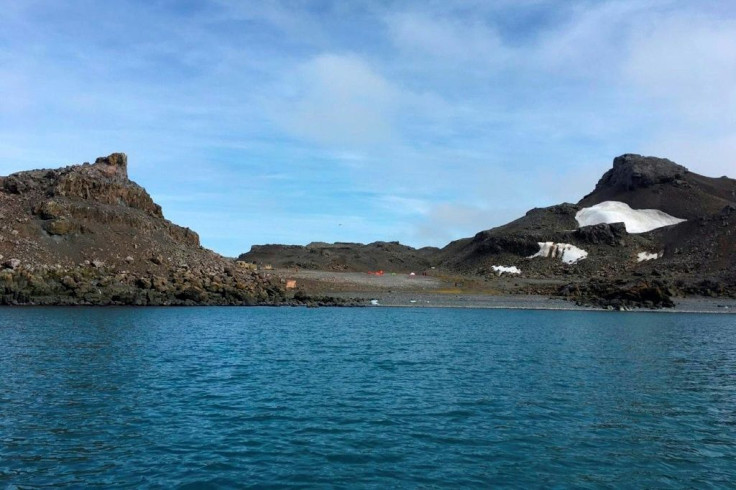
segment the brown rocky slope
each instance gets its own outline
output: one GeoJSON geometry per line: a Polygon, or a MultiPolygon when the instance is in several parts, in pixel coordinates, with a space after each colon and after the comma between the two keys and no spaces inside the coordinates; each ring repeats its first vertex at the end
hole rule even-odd
{"type": "Polygon", "coordinates": [[[128,179],[126,154],[115,153],[94,162],[57,169],[19,172],[0,179],[0,304],[86,304],[183,305],[206,304],[228,305],[283,303],[285,294],[279,282],[265,275],[238,268],[234,262],[200,246],[198,235],[190,229],[177,226],[164,218],[161,209],[143,188],[128,179]]]}

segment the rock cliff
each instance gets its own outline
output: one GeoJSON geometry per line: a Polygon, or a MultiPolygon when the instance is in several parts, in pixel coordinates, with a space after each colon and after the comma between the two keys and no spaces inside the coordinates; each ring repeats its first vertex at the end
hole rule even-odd
{"type": "Polygon", "coordinates": [[[236,304],[270,304],[282,302],[284,298],[282,286],[275,279],[253,271],[240,269],[234,262],[200,246],[198,235],[190,229],[176,225],[165,219],[160,206],[154,202],[145,189],[128,179],[126,154],[115,153],[94,162],[54,169],[23,171],[0,179],[0,304],[126,304],[149,305],[236,304]]]}

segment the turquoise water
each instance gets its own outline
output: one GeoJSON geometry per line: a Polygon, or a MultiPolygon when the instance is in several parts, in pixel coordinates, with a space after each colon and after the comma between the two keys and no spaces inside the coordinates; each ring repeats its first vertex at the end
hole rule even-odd
{"type": "Polygon", "coordinates": [[[686,487],[727,486],[736,480],[736,316],[436,309],[168,308],[21,308],[0,310],[0,487],[67,486],[224,488],[249,486],[344,487],[686,487]]]}

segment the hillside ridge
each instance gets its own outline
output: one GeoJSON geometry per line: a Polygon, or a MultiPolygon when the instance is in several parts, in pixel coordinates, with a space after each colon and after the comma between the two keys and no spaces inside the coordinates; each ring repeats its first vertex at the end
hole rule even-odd
{"type": "Polygon", "coordinates": [[[506,224],[454,241],[439,249],[416,249],[396,243],[390,256],[370,244],[342,244],[339,267],[327,260],[314,260],[315,254],[329,254],[329,246],[309,247],[269,245],[267,249],[257,246],[240,256],[241,260],[272,263],[274,267],[300,267],[318,270],[364,271],[367,263],[372,268],[399,272],[427,270],[484,279],[489,288],[505,287],[509,292],[561,295],[583,303],[609,306],[642,305],[669,306],[674,295],[736,296],[736,241],[733,236],[736,217],[736,180],[726,177],[714,178],[700,175],[668,159],[625,153],[614,159],[612,167],[602,175],[594,189],[578,202],[531,209],[523,216],[506,224]],[[514,271],[513,277],[503,278],[509,271],[514,271]]]}
{"type": "Polygon", "coordinates": [[[91,304],[182,305],[205,304],[272,304],[284,301],[284,291],[277,278],[247,270],[240,270],[234,262],[200,246],[199,235],[188,228],[179,226],[165,219],[161,208],[142,187],[128,178],[128,161],[125,153],[114,153],[93,162],[52,169],[21,171],[0,178],[0,212],[3,222],[0,231],[0,304],[91,304]]]}

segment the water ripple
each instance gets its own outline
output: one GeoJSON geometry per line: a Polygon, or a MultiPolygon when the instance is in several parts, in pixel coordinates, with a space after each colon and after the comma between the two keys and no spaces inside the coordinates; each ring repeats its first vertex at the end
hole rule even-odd
{"type": "Polygon", "coordinates": [[[254,487],[376,487],[680,487],[727,486],[736,479],[736,330],[733,316],[616,314],[482,310],[195,308],[178,309],[94,308],[3,309],[0,328],[0,487],[66,486],[215,488],[254,487]]]}

